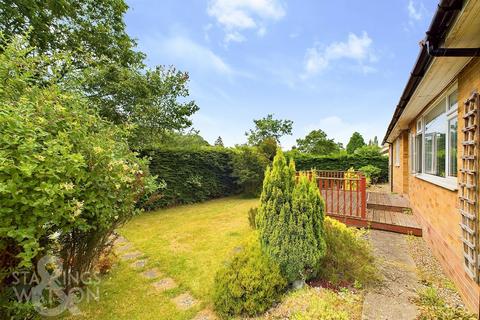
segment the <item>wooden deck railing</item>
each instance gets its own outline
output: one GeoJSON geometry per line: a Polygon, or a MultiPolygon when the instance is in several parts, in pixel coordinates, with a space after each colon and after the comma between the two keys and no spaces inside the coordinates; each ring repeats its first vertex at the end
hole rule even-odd
{"type": "MultiPolygon", "coordinates": [[[[325,209],[327,215],[337,216],[367,220],[366,178],[361,172],[353,171],[324,171],[316,171],[316,176],[317,184],[325,203],[325,209]]],[[[304,173],[311,179],[313,175],[313,171],[305,171],[304,173]]]]}

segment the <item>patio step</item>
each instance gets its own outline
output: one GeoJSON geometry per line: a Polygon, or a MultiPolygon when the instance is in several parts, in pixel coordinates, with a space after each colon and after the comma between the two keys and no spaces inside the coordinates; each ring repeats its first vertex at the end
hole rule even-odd
{"type": "Polygon", "coordinates": [[[408,199],[396,194],[385,193],[379,192],[367,192],[367,209],[383,210],[387,211],[398,212],[411,212],[410,205],[408,199]]]}
{"type": "Polygon", "coordinates": [[[400,212],[378,209],[368,209],[366,219],[361,219],[357,217],[344,215],[327,214],[328,216],[338,220],[339,221],[344,223],[349,226],[379,230],[387,231],[396,233],[412,235],[422,237],[422,228],[413,214],[408,214],[400,212]]]}

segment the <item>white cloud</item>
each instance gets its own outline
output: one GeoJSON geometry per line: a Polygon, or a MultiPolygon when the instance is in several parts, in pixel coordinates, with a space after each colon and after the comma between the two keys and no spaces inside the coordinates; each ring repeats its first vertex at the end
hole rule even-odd
{"type": "Polygon", "coordinates": [[[277,21],[285,16],[285,5],[279,0],[210,0],[207,9],[208,15],[215,18],[225,31],[226,35],[225,42],[234,41],[244,41],[245,37],[240,37],[240,31],[247,30],[256,30],[259,36],[265,35],[266,31],[265,24],[268,20],[277,21]]]}
{"type": "Polygon", "coordinates": [[[186,67],[209,72],[213,72],[224,75],[232,75],[235,73],[231,66],[207,47],[203,46],[184,36],[179,35],[161,39],[149,39],[145,44],[153,49],[149,50],[154,55],[158,54],[168,61],[172,61],[172,64],[180,64],[186,67]]]}
{"type": "Polygon", "coordinates": [[[310,125],[305,127],[305,134],[308,134],[311,130],[321,129],[327,133],[328,137],[336,139],[335,141],[343,143],[344,147],[345,147],[349,140],[354,131],[361,133],[367,143],[369,139],[372,139],[375,135],[380,141],[383,137],[384,131],[384,127],[380,126],[376,127],[370,123],[365,123],[361,122],[357,123],[351,123],[337,116],[331,116],[320,119],[318,123],[310,125]]]}
{"type": "Polygon", "coordinates": [[[305,70],[304,78],[317,74],[326,69],[334,60],[347,59],[354,60],[362,67],[361,70],[368,73],[374,71],[373,67],[364,65],[365,63],[377,61],[372,48],[373,41],[365,31],[360,37],[353,33],[349,33],[347,41],[343,42],[334,42],[323,49],[317,45],[306,50],[304,66],[305,70]]]}
{"type": "Polygon", "coordinates": [[[242,42],[246,40],[246,38],[240,33],[236,31],[232,31],[234,32],[230,32],[225,35],[225,42],[227,43],[231,41],[238,42],[242,42]]]}
{"type": "Polygon", "coordinates": [[[408,15],[408,22],[404,23],[403,27],[405,31],[410,31],[413,27],[414,29],[415,25],[422,21],[427,14],[427,11],[424,5],[421,1],[422,0],[408,0],[408,3],[406,8],[408,15]]]}
{"type": "Polygon", "coordinates": [[[423,4],[419,4],[419,6],[420,7],[416,8],[413,0],[409,0],[407,7],[409,18],[413,20],[418,21],[422,19],[422,10],[423,4]]]}
{"type": "Polygon", "coordinates": [[[210,31],[212,28],[212,24],[208,23],[210,24],[205,25],[203,28],[204,34],[204,38],[206,42],[210,42],[210,34],[209,36],[210,31]]]}
{"type": "Polygon", "coordinates": [[[260,37],[266,36],[265,35],[267,31],[266,28],[262,26],[262,27],[259,28],[257,32],[257,35],[260,37]]]}

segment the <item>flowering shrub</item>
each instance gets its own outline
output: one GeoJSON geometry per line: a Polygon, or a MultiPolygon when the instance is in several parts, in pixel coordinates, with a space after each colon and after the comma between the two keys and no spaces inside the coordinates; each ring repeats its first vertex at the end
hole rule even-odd
{"type": "MultiPolygon", "coordinates": [[[[128,130],[110,124],[91,111],[81,97],[65,90],[55,82],[55,70],[42,70],[42,57],[28,55],[29,50],[18,40],[0,50],[0,162],[0,264],[1,274],[6,275],[19,268],[31,268],[39,256],[49,252],[62,256],[65,262],[64,273],[89,271],[95,260],[101,252],[111,231],[136,213],[135,205],[139,196],[155,187],[154,180],[148,176],[146,162],[136,157],[127,144],[128,130]]],[[[9,283],[8,277],[0,277],[0,292],[9,283]]]]}

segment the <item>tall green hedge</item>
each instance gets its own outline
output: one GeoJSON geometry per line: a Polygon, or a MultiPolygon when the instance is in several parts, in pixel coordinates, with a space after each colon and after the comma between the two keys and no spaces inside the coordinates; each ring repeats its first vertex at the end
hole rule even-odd
{"type": "Polygon", "coordinates": [[[367,165],[373,165],[381,169],[381,174],[379,182],[383,182],[388,181],[388,157],[382,156],[370,157],[366,157],[353,154],[326,156],[319,156],[292,152],[287,154],[287,157],[291,157],[295,162],[296,167],[299,171],[312,169],[323,170],[334,170],[345,171],[352,167],[358,169],[367,165]]]}
{"type": "MultiPolygon", "coordinates": [[[[218,197],[227,196],[240,191],[242,185],[233,173],[234,160],[234,153],[242,151],[219,148],[206,148],[204,149],[162,149],[143,151],[142,155],[150,157],[150,170],[151,174],[158,176],[159,181],[164,181],[166,186],[161,192],[161,196],[152,201],[147,201],[145,208],[152,209],[180,204],[185,204],[199,202],[218,197]]],[[[388,158],[382,156],[374,157],[364,157],[356,155],[319,156],[290,152],[286,155],[295,161],[297,170],[309,170],[313,168],[320,170],[347,170],[352,167],[357,169],[370,164],[378,167],[382,170],[380,182],[387,181],[388,177],[388,158]]]]}
{"type": "Polygon", "coordinates": [[[151,150],[142,152],[142,154],[150,157],[150,170],[151,174],[158,176],[158,180],[166,182],[166,187],[162,192],[161,197],[152,202],[148,202],[147,209],[151,209],[179,204],[185,204],[199,202],[218,197],[226,196],[235,193],[237,190],[236,180],[232,175],[232,166],[233,150],[213,148],[211,149],[185,150],[181,149],[171,149],[151,150]]]}

